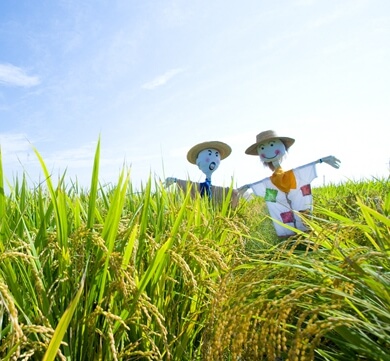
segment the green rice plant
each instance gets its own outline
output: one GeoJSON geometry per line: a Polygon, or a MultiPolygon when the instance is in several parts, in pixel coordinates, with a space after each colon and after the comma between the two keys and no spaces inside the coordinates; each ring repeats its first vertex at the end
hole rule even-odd
{"type": "MultiPolygon", "coordinates": [[[[383,198],[377,198],[375,204],[367,205],[357,196],[361,193],[356,191],[354,217],[349,218],[328,209],[315,209],[316,218],[306,220],[312,231],[280,243],[272,248],[257,251],[256,257],[227,273],[213,301],[211,316],[204,339],[202,353],[205,360],[225,359],[234,360],[390,360],[390,355],[390,269],[389,256],[390,248],[389,193],[383,198]]],[[[337,207],[350,208],[350,202],[344,205],[340,202],[337,207]]],[[[379,194],[387,190],[387,184],[383,184],[379,194]]]]}
{"type": "Polygon", "coordinates": [[[6,200],[4,188],[4,179],[2,161],[2,157],[1,146],[0,149],[0,251],[3,252],[5,248],[4,243],[5,239],[5,235],[7,230],[5,229],[7,225],[3,220],[5,219],[6,205],[6,200]]]}
{"type": "MultiPolygon", "coordinates": [[[[233,245],[239,237],[234,234],[234,224],[226,224],[227,218],[220,219],[216,217],[215,210],[204,199],[198,198],[191,200],[190,193],[184,194],[171,194],[162,189],[157,193],[149,197],[149,191],[151,187],[147,185],[145,195],[148,199],[150,217],[147,225],[140,224],[138,243],[134,246],[135,252],[133,259],[136,269],[136,274],[143,274],[143,277],[135,277],[138,291],[137,296],[144,289],[165,320],[166,336],[162,341],[167,343],[166,349],[171,349],[170,354],[163,355],[168,359],[194,359],[196,347],[204,321],[207,316],[207,308],[217,283],[221,276],[228,268],[228,262],[235,258],[236,249],[233,245]]],[[[140,218],[145,220],[144,213],[140,213],[140,218]]]]}
{"type": "Polygon", "coordinates": [[[261,199],[242,201],[236,210],[229,207],[232,189],[221,206],[197,196],[193,200],[188,193],[169,191],[150,177],[137,193],[133,191],[129,169],[120,172],[116,185],[99,183],[100,139],[96,148],[90,189],[82,190],[76,181],[67,186],[64,173],[55,184],[41,156],[36,150],[46,181],[29,189],[25,176],[9,185],[10,195],[4,193],[5,181],[0,158],[0,357],[4,360],[305,360],[389,360],[389,218],[390,210],[389,181],[382,180],[324,187],[314,190],[316,200],[313,216],[306,218],[310,231],[281,242],[270,230],[271,224],[261,199]]]}
{"type": "Polygon", "coordinates": [[[63,315],[60,320],[57,327],[54,332],[47,349],[43,358],[43,361],[50,361],[55,359],[59,349],[61,343],[63,339],[78,303],[82,293],[84,286],[86,273],[87,269],[84,273],[83,278],[81,282],[81,285],[75,297],[72,301],[68,308],[63,315]]]}
{"type": "MultiPolygon", "coordinates": [[[[1,227],[0,284],[0,358],[6,360],[52,360],[128,360],[132,359],[157,360],[193,360],[200,357],[203,330],[208,316],[209,306],[223,274],[229,270],[231,264],[238,264],[243,251],[242,223],[228,207],[229,199],[218,209],[199,197],[193,200],[189,194],[172,194],[156,183],[153,190],[151,178],[140,192],[133,193],[130,181],[130,172],[123,170],[116,185],[101,185],[98,180],[100,145],[99,141],[96,150],[90,190],[80,190],[76,182],[67,187],[64,173],[55,185],[41,156],[36,152],[46,179],[45,183],[29,189],[26,180],[15,181],[8,196],[0,192],[1,227]]],[[[0,166],[0,186],[5,182],[0,166]]]]}
{"type": "Polygon", "coordinates": [[[384,210],[379,207],[382,201],[390,191],[390,178],[384,178],[382,179],[365,180],[355,181],[348,181],[343,184],[331,184],[323,187],[313,188],[313,196],[315,199],[315,205],[314,214],[316,214],[316,210],[325,209],[331,210],[340,215],[352,219],[358,219],[361,217],[361,213],[356,206],[356,196],[360,196],[365,204],[381,212],[384,210]]]}
{"type": "Polygon", "coordinates": [[[260,250],[261,253],[264,248],[268,249],[279,243],[280,239],[277,235],[266,204],[263,198],[259,197],[254,197],[249,200],[241,203],[237,211],[237,215],[247,227],[246,230],[242,229],[242,233],[246,235],[245,249],[247,254],[255,255],[260,250]]]}

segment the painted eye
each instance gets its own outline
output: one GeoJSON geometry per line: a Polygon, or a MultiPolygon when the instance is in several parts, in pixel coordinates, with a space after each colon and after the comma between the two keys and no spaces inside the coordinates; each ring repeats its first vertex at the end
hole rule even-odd
{"type": "Polygon", "coordinates": [[[217,150],[215,153],[216,158],[217,157],[219,157],[219,152],[217,150]]]}
{"type": "Polygon", "coordinates": [[[213,155],[212,154],[212,151],[210,150],[208,150],[209,156],[213,155]]]}

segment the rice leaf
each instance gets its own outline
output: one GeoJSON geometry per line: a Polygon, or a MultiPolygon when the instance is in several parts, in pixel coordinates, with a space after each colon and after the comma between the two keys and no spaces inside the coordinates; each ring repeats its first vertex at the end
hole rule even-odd
{"type": "Polygon", "coordinates": [[[4,248],[2,240],[3,236],[3,229],[5,225],[5,213],[6,201],[4,189],[4,178],[2,162],[2,157],[1,146],[0,148],[0,251],[2,251],[3,253],[4,248]]]}
{"type": "Polygon", "coordinates": [[[52,337],[48,347],[43,358],[43,361],[51,361],[55,360],[57,354],[62,341],[65,334],[75,311],[80,299],[81,295],[83,291],[87,272],[87,266],[82,277],[80,287],[76,295],[62,316],[58,324],[52,337]]]}
{"type": "Polygon", "coordinates": [[[113,197],[105,222],[104,227],[102,231],[102,238],[106,241],[107,253],[105,260],[102,276],[99,287],[100,287],[98,302],[102,300],[105,290],[106,281],[108,274],[108,268],[111,254],[113,250],[116,237],[122,212],[124,203],[126,198],[126,192],[127,186],[129,179],[129,173],[125,179],[124,176],[124,172],[122,172],[119,179],[118,185],[115,190],[113,197]]]}
{"type": "Polygon", "coordinates": [[[100,136],[99,138],[95,153],[91,183],[89,194],[88,215],[87,222],[87,226],[90,230],[92,228],[94,224],[96,204],[98,185],[99,166],[100,160],[100,136]]]}
{"type": "MultiPolygon", "coordinates": [[[[66,206],[66,202],[64,202],[64,197],[60,191],[58,198],[51,179],[51,176],[42,157],[39,153],[37,149],[34,148],[34,151],[38,159],[42,169],[44,173],[45,179],[51,198],[54,209],[57,228],[58,240],[61,247],[68,247],[66,242],[67,238],[67,221],[66,206]]],[[[59,185],[60,187],[61,181],[59,185]]]]}

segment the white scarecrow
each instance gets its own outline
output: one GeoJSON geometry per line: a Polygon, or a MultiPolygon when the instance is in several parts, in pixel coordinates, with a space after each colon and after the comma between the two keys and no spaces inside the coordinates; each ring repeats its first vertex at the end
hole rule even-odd
{"type": "Polygon", "coordinates": [[[272,176],[251,184],[245,185],[239,188],[240,195],[251,187],[254,194],[258,196],[264,197],[278,237],[286,237],[296,234],[293,230],[283,226],[285,224],[305,232],[307,229],[299,216],[299,212],[312,212],[312,201],[311,182],[317,177],[316,166],[317,163],[326,163],[337,169],[340,167],[340,162],[335,156],[327,156],[305,165],[284,172],[281,167],[281,163],[288,150],[295,141],[293,138],[278,136],[274,130],[268,130],[258,134],[255,143],[248,147],[245,154],[259,156],[262,163],[270,168],[273,172],[272,176]]]}
{"type": "MultiPolygon", "coordinates": [[[[225,143],[218,141],[207,141],[194,146],[187,152],[187,160],[191,163],[197,165],[199,169],[203,172],[206,177],[205,181],[200,183],[192,182],[171,177],[166,178],[165,183],[167,187],[174,183],[185,192],[187,191],[187,187],[191,185],[191,194],[194,198],[198,191],[202,197],[206,197],[220,203],[228,193],[230,187],[219,187],[211,184],[211,176],[218,168],[221,161],[229,156],[232,150],[230,146],[225,143]]],[[[238,190],[233,190],[231,202],[232,206],[236,206],[238,201],[238,190]]]]}

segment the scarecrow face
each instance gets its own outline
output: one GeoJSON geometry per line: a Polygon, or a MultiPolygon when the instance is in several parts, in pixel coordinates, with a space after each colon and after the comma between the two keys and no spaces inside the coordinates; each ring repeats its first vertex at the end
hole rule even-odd
{"type": "Polygon", "coordinates": [[[263,143],[259,144],[257,150],[260,157],[260,160],[264,163],[268,163],[276,161],[279,161],[286,153],[286,149],[284,144],[281,140],[277,139],[267,141],[263,143]]]}
{"type": "Polygon", "coordinates": [[[218,168],[221,160],[220,158],[220,154],[218,150],[211,148],[209,149],[205,149],[200,152],[196,160],[196,163],[201,171],[206,175],[206,177],[210,178],[212,173],[218,168]]]}

